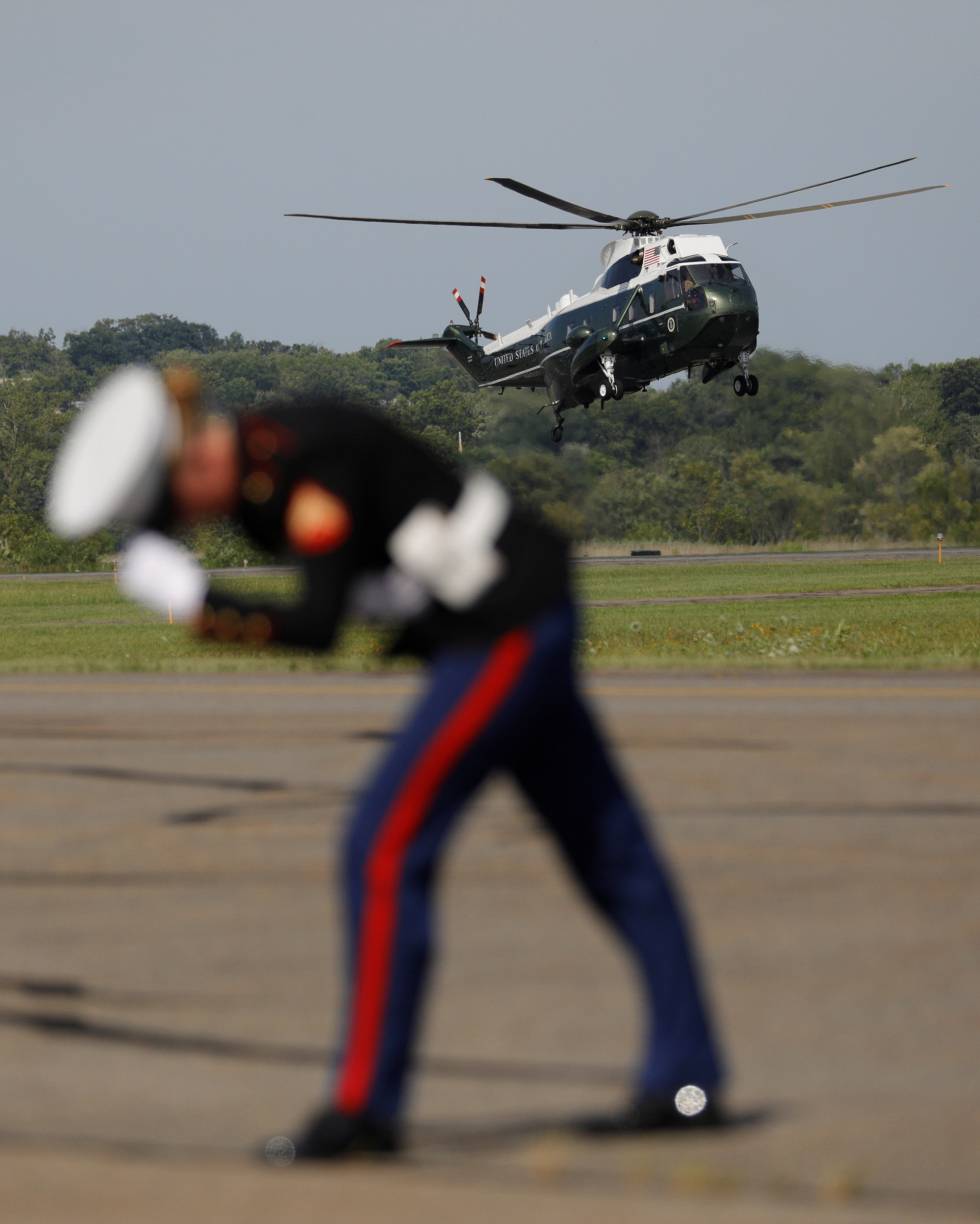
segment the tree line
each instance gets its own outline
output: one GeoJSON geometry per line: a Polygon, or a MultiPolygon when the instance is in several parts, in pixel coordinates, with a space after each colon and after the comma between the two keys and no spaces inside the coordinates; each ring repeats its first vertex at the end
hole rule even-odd
{"type": "MultiPolygon", "coordinates": [[[[937,365],[891,365],[879,370],[834,365],[799,354],[761,350],[753,361],[762,389],[757,398],[735,398],[726,378],[707,385],[684,381],[569,415],[564,446],[557,451],[550,439],[551,421],[544,392],[479,390],[441,350],[387,349],[385,341],[344,354],[319,346],[252,340],[166,315],[146,314],[133,319],[101,320],[86,330],[67,334],[59,347],[52,331],[0,334],[0,567],[90,569],[119,545],[112,532],[70,545],[56,539],[45,529],[42,512],[45,484],[59,439],[93,386],[113,369],[125,363],[186,364],[199,370],[210,402],[234,410],[289,396],[327,393],[371,403],[442,452],[455,455],[461,437],[466,460],[488,467],[518,495],[575,539],[604,538],[734,544],[774,544],[827,537],[925,540],[939,531],[959,543],[980,543],[980,359],[971,357],[937,365]]],[[[238,562],[250,553],[233,532],[210,530],[198,541],[212,564],[238,562]]]]}

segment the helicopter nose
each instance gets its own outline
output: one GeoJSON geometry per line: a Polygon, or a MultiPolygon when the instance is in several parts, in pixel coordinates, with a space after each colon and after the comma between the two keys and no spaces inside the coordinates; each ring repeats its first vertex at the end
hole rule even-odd
{"type": "Polygon", "coordinates": [[[708,288],[706,293],[708,309],[714,314],[723,315],[748,313],[757,309],[757,305],[754,293],[747,286],[731,285],[713,285],[708,288]]]}

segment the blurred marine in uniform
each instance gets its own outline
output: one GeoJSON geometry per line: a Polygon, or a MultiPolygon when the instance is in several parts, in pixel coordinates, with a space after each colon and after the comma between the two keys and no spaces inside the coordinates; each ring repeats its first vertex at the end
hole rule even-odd
{"type": "Polygon", "coordinates": [[[221,642],[272,643],[327,650],[347,615],[392,622],[397,631],[391,650],[421,656],[429,668],[423,693],[363,791],[350,820],[341,863],[347,920],[347,991],[342,1052],[327,1100],[294,1141],[297,1158],[321,1159],[398,1150],[406,1086],[430,957],[434,878],[448,839],[469,799],[492,772],[509,773],[540,816],[581,890],[624,942],[639,972],[648,1023],[632,1099],[622,1112],[590,1122],[598,1134],[718,1123],[721,1067],[685,923],[667,871],[580,692],[574,662],[576,626],[565,546],[552,531],[516,507],[496,479],[478,472],[462,473],[370,410],[326,399],[260,407],[234,419],[200,414],[193,375],[130,367],[108,378],[76,420],[57,459],[49,491],[48,520],[60,535],[77,538],[114,522],[133,530],[118,572],[126,595],[221,642]],[[263,549],[294,561],[303,572],[303,594],[291,604],[245,600],[213,587],[192,554],[169,536],[203,520],[232,519],[263,549]]]}

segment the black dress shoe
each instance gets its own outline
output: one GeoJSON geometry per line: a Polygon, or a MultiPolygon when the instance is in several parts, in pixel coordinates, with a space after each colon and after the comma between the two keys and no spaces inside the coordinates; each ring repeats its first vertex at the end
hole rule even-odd
{"type": "Polygon", "coordinates": [[[659,1131],[678,1131],[706,1129],[725,1125],[728,1119],[717,1101],[706,1098],[700,1090],[683,1089],[674,1096],[640,1095],[634,1098],[623,1111],[583,1118],[578,1128],[581,1133],[595,1137],[637,1134],[659,1131]]]}
{"type": "Polygon", "coordinates": [[[265,1146],[264,1155],[268,1163],[279,1166],[291,1164],[295,1160],[335,1160],[358,1156],[391,1157],[401,1149],[400,1135],[394,1124],[361,1115],[349,1115],[332,1108],[326,1108],[312,1117],[302,1132],[292,1139],[281,1136],[270,1139],[265,1146]]]}

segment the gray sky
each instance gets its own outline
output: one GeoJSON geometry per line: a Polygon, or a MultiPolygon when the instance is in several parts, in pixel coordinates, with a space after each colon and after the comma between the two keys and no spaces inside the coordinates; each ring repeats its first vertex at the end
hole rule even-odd
{"type": "Polygon", "coordinates": [[[744,262],[760,294],[763,344],[866,365],[975,355],[980,341],[980,243],[977,232],[980,5],[974,0],[769,0],[536,4],[532,2],[255,0],[2,0],[0,328],[79,330],[102,318],[164,311],[252,337],[315,342],[343,351],[385,336],[429,335],[454,315],[453,285],[473,304],[480,272],[489,278],[486,325],[509,331],[572,288],[585,292],[595,277],[602,234],[400,228],[283,219],[292,210],[523,220],[557,219],[558,214],[482,181],[488,174],[514,177],[604,211],[692,212],[914,154],[917,163],[797,199],[800,203],[948,181],[954,190],[831,212],[717,228],[744,262]]]}

